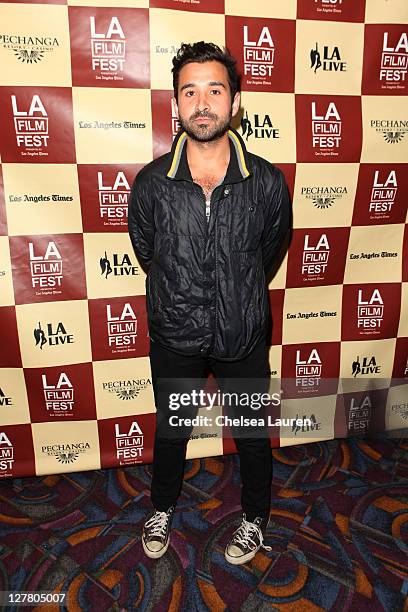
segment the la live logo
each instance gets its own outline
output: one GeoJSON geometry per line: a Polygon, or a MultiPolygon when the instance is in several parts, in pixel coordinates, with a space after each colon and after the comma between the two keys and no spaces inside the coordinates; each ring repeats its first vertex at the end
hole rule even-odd
{"type": "Polygon", "coordinates": [[[48,145],[49,136],[48,115],[44,105],[39,95],[35,94],[32,98],[28,108],[24,109],[18,104],[17,95],[11,95],[11,100],[17,144],[20,147],[30,148],[45,147],[48,145]]]}

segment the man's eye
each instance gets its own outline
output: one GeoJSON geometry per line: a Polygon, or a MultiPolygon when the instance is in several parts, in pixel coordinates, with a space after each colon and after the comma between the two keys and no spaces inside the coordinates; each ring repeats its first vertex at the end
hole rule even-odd
{"type": "Polygon", "coordinates": [[[211,91],[213,92],[211,93],[216,94],[220,94],[220,90],[217,90],[215,89],[211,91]]]}
{"type": "Polygon", "coordinates": [[[194,93],[193,91],[187,91],[186,94],[186,96],[191,97],[191,95],[195,94],[194,93]]]}

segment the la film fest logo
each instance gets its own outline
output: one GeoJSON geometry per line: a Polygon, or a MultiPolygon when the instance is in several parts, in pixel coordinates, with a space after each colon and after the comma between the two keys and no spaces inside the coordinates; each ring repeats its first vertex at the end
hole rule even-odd
{"type": "Polygon", "coordinates": [[[347,64],[342,58],[338,46],[329,47],[328,45],[324,45],[321,52],[317,41],[315,46],[310,52],[311,68],[315,74],[319,70],[331,72],[345,72],[347,64]]]}
{"type": "Polygon", "coordinates": [[[357,325],[358,329],[380,329],[384,318],[384,303],[380,291],[375,288],[371,295],[367,295],[363,289],[359,289],[358,292],[357,315],[357,325]]]}
{"type": "Polygon", "coordinates": [[[55,458],[59,463],[66,464],[70,464],[76,462],[77,459],[91,449],[89,442],[84,442],[73,442],[41,446],[41,452],[49,457],[55,458]]]}
{"type": "Polygon", "coordinates": [[[308,355],[302,355],[299,349],[296,352],[296,365],[295,372],[296,376],[295,381],[296,387],[302,389],[307,388],[307,390],[319,387],[322,374],[322,361],[316,348],[313,348],[308,355]]]}
{"type": "Polygon", "coordinates": [[[135,346],[137,335],[137,318],[130,304],[131,303],[125,303],[121,313],[117,315],[113,313],[111,305],[107,304],[106,310],[107,314],[108,346],[118,350],[113,352],[125,352],[135,346]]]}
{"type": "Polygon", "coordinates": [[[0,474],[4,475],[11,473],[13,468],[14,458],[14,446],[7,435],[4,431],[0,433],[0,474]]]}
{"type": "Polygon", "coordinates": [[[40,289],[40,291],[36,291],[37,295],[61,293],[63,292],[55,288],[61,288],[63,279],[63,260],[59,251],[54,241],[49,241],[46,249],[43,254],[36,254],[33,243],[29,242],[29,254],[31,277],[32,287],[40,289]]]}
{"type": "Polygon", "coordinates": [[[389,144],[393,144],[400,143],[403,139],[405,135],[408,131],[408,120],[379,119],[374,119],[370,121],[370,127],[374,129],[378,133],[382,135],[385,141],[389,144]]]}
{"type": "Polygon", "coordinates": [[[44,346],[56,346],[72,344],[74,341],[74,334],[68,333],[63,323],[61,321],[56,324],[51,322],[45,324],[45,325],[39,322],[33,333],[34,334],[35,346],[42,350],[44,346]]]}
{"type": "Polygon", "coordinates": [[[329,209],[337,200],[341,200],[343,196],[347,195],[348,191],[346,186],[338,185],[325,186],[313,185],[311,186],[306,186],[301,188],[301,195],[305,197],[308,200],[312,200],[314,206],[321,210],[329,209]]]}
{"type": "Polygon", "coordinates": [[[11,406],[13,405],[12,398],[11,396],[7,396],[6,393],[5,394],[3,390],[0,386],[0,407],[7,406],[11,406]]]}
{"type": "Polygon", "coordinates": [[[106,279],[111,275],[112,277],[123,276],[134,276],[139,275],[139,267],[133,264],[128,254],[124,253],[120,255],[117,253],[113,253],[108,257],[107,251],[105,251],[104,256],[100,258],[101,275],[106,279]]]}
{"type": "Polygon", "coordinates": [[[358,376],[363,376],[379,374],[381,371],[381,366],[377,365],[376,357],[373,355],[369,358],[365,355],[360,362],[360,356],[357,356],[355,360],[352,362],[351,371],[351,375],[355,378],[358,376]]]}
{"type": "Polygon", "coordinates": [[[406,32],[402,33],[396,44],[392,44],[391,38],[392,36],[387,30],[383,35],[383,41],[380,72],[379,75],[380,81],[387,83],[405,82],[408,68],[408,40],[406,32]]]}
{"type": "Polygon", "coordinates": [[[368,429],[372,418],[372,404],[369,396],[367,394],[363,399],[360,404],[356,403],[355,397],[351,397],[348,413],[348,430],[351,431],[363,432],[368,429]]]}
{"type": "Polygon", "coordinates": [[[90,16],[90,22],[92,57],[91,59],[93,71],[100,71],[101,75],[95,75],[97,79],[112,80],[123,80],[123,76],[116,73],[123,72],[126,58],[126,38],[119,20],[116,16],[112,17],[108,28],[106,32],[97,32],[96,16],[90,16]]]}
{"type": "Polygon", "coordinates": [[[348,0],[315,0],[315,3],[319,5],[316,8],[317,12],[334,13],[338,13],[338,14],[342,13],[342,4],[348,0]]]}
{"type": "Polygon", "coordinates": [[[15,34],[0,34],[0,43],[4,48],[9,50],[23,63],[30,64],[37,63],[40,61],[57,47],[59,47],[59,43],[57,37],[47,36],[27,36],[15,34]]]}
{"type": "Polygon", "coordinates": [[[34,94],[28,109],[22,109],[18,104],[17,96],[13,94],[11,100],[14,121],[14,125],[16,136],[17,146],[29,149],[48,147],[49,134],[48,115],[44,105],[41,100],[39,94],[34,94]]]}
{"type": "Polygon", "coordinates": [[[306,233],[304,240],[304,245],[301,270],[302,274],[312,280],[316,280],[316,278],[322,278],[327,268],[330,252],[330,245],[326,234],[322,234],[315,245],[309,243],[310,235],[306,233]]]}
{"type": "Polygon", "coordinates": [[[253,82],[258,82],[263,77],[271,77],[274,66],[275,54],[275,46],[269,28],[266,26],[263,27],[259,36],[256,40],[251,40],[248,25],[243,25],[243,37],[244,75],[255,78],[253,82]]]}
{"type": "Polygon", "coordinates": [[[60,372],[58,379],[54,383],[47,379],[47,375],[43,374],[41,375],[44,398],[46,410],[50,413],[58,416],[67,414],[71,415],[74,407],[74,388],[68,376],[65,372],[60,372]]]}
{"type": "Polygon", "coordinates": [[[99,210],[101,219],[110,221],[115,220],[127,219],[128,209],[128,204],[130,193],[130,186],[124,172],[120,170],[117,174],[113,184],[109,184],[104,177],[102,171],[98,171],[97,175],[98,185],[99,210]]]}
{"type": "Polygon", "coordinates": [[[330,154],[328,149],[338,149],[341,143],[342,121],[339,113],[334,102],[330,102],[326,108],[319,111],[317,108],[317,104],[314,100],[311,104],[312,126],[312,142],[313,148],[323,150],[326,154],[330,154]]]}
{"type": "Polygon", "coordinates": [[[395,201],[398,190],[398,186],[396,173],[395,169],[390,171],[387,177],[382,178],[380,174],[380,170],[376,170],[374,174],[373,183],[369,205],[369,212],[377,215],[380,213],[385,213],[390,212],[395,201]]]}
{"type": "Polygon", "coordinates": [[[242,135],[247,141],[252,136],[257,139],[272,139],[279,138],[279,128],[275,127],[271,119],[269,114],[265,114],[261,115],[255,112],[250,119],[247,109],[241,120],[242,135]]]}
{"type": "Polygon", "coordinates": [[[103,390],[111,394],[115,395],[120,399],[124,401],[132,400],[138,397],[141,392],[146,390],[152,384],[150,378],[141,378],[139,379],[127,379],[104,382],[102,385],[103,390]]]}
{"type": "Polygon", "coordinates": [[[133,421],[128,431],[121,432],[119,423],[115,423],[116,457],[120,464],[121,465],[128,463],[134,463],[136,459],[142,461],[142,454],[144,446],[144,435],[139,425],[136,421],[133,421]]]}

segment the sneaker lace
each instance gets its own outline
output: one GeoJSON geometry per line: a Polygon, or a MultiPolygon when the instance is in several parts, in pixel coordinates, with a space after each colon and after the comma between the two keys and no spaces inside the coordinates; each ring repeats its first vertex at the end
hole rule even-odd
{"type": "Polygon", "coordinates": [[[271,551],[273,547],[268,546],[263,543],[263,535],[261,529],[255,524],[245,520],[244,518],[240,526],[237,530],[234,539],[236,542],[247,548],[254,550],[257,548],[257,543],[251,538],[255,533],[257,534],[260,542],[260,547],[266,550],[271,551]]]}
{"type": "Polygon", "coordinates": [[[164,536],[166,531],[167,524],[169,516],[166,512],[162,512],[156,511],[154,515],[145,523],[145,527],[149,528],[149,534],[152,535],[164,536]]]}

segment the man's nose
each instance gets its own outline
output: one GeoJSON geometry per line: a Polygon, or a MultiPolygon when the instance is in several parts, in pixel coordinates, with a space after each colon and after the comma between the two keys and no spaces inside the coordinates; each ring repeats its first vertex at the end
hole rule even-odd
{"type": "Polygon", "coordinates": [[[205,93],[201,93],[197,98],[197,107],[200,112],[203,112],[204,110],[208,110],[210,106],[207,94],[205,93]]]}

